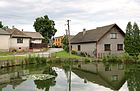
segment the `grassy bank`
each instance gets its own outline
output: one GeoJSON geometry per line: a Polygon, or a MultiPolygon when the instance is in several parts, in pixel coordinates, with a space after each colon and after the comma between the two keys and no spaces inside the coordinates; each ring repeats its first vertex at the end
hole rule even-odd
{"type": "Polygon", "coordinates": [[[61,58],[73,58],[78,59],[85,58],[87,57],[83,57],[76,55],[72,55],[74,54],[68,55],[70,54],[64,51],[60,51],[60,52],[53,53],[51,54],[52,56],[58,58],[56,57],[61,58]]]}
{"type": "Polygon", "coordinates": [[[8,55],[6,56],[2,56],[1,55],[0,60],[18,60],[16,59],[21,60],[23,59],[23,60],[28,57],[24,56],[16,56],[8,55]]]}
{"type": "Polygon", "coordinates": [[[59,51],[61,52],[52,53],[50,57],[48,58],[49,57],[45,57],[37,55],[20,56],[6,55],[8,56],[0,56],[0,66],[1,68],[5,67],[9,67],[17,65],[21,65],[36,64],[45,64],[49,62],[56,63],[65,62],[63,63],[67,62],[71,62],[69,60],[77,59],[73,61],[77,61],[90,62],[91,60],[91,58],[87,57],[83,57],[76,55],[73,54],[69,55],[70,54],[64,51],[59,51]]]}

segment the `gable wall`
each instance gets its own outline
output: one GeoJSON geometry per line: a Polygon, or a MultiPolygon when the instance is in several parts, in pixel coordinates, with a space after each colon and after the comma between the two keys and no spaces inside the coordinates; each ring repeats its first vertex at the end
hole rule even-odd
{"type": "Polygon", "coordinates": [[[10,40],[10,35],[0,35],[0,51],[9,51],[9,47],[10,45],[9,42],[10,44],[9,38],[10,40]]]}
{"type": "Polygon", "coordinates": [[[31,43],[41,44],[42,43],[42,39],[31,39],[31,43]]]}
{"type": "MultiPolygon", "coordinates": [[[[120,33],[116,27],[115,27],[113,28],[112,28],[110,32],[109,32],[98,42],[97,46],[97,50],[99,55],[103,53],[103,54],[105,53],[108,54],[106,53],[117,54],[125,52],[123,51],[118,51],[117,48],[117,44],[125,44],[123,43],[124,41],[124,36],[120,33]],[[111,44],[111,51],[104,51],[104,44],[111,44]],[[117,39],[111,39],[110,36],[111,33],[117,33],[117,39]]],[[[124,45],[123,46],[124,48],[124,45]]]]}
{"type": "Polygon", "coordinates": [[[72,44],[72,50],[78,51],[78,45],[82,46],[81,47],[81,52],[85,52],[91,55],[93,55],[93,52],[96,48],[96,43],[85,43],[81,44],[72,44]]]}
{"type": "Polygon", "coordinates": [[[23,38],[23,43],[17,43],[17,38],[11,38],[10,41],[10,50],[11,50],[15,49],[21,51],[19,50],[24,50],[25,51],[29,50],[30,39],[28,38],[23,38]],[[22,49],[19,49],[20,48],[22,49]]]}

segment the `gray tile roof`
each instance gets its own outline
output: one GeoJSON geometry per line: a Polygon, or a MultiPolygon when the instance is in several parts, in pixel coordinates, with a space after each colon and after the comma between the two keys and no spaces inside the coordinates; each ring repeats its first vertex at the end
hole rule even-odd
{"type": "Polygon", "coordinates": [[[28,37],[29,36],[34,39],[43,39],[44,37],[38,32],[25,32],[24,30],[24,35],[25,33],[28,37]]]}
{"type": "Polygon", "coordinates": [[[9,35],[11,34],[6,31],[0,28],[0,35],[9,35]]]}
{"type": "Polygon", "coordinates": [[[92,29],[85,32],[85,34],[82,33],[84,32],[79,32],[71,41],[71,43],[74,43],[72,44],[77,43],[86,43],[87,41],[87,43],[91,42],[95,42],[99,40],[101,39],[99,38],[102,38],[112,27],[116,26],[120,29],[123,34],[125,33],[115,24],[110,24],[112,25],[109,25],[101,27],[97,27],[96,29],[92,29]]]}
{"type": "Polygon", "coordinates": [[[14,29],[7,29],[6,31],[10,33],[12,37],[17,37],[26,38],[30,38],[32,37],[28,36],[21,31],[16,28],[12,28],[14,29]]]}

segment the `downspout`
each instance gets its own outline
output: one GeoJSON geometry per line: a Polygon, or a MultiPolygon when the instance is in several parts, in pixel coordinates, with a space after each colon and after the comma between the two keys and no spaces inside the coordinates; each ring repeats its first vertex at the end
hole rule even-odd
{"type": "Polygon", "coordinates": [[[98,40],[96,43],[96,58],[98,58],[98,50],[97,46],[98,44],[98,40]]]}

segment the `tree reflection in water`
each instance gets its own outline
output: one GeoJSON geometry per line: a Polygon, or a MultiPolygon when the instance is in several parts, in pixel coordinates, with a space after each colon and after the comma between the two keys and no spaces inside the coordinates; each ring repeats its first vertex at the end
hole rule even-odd
{"type": "Polygon", "coordinates": [[[54,77],[53,79],[43,80],[34,80],[34,82],[36,85],[38,89],[45,89],[45,91],[49,91],[49,89],[51,86],[55,86],[56,82],[54,77]]]}
{"type": "MultiPolygon", "coordinates": [[[[55,86],[56,83],[55,78],[57,77],[45,80],[34,80],[34,82],[36,85],[38,89],[45,89],[45,91],[49,91],[49,90],[51,86],[55,86]]],[[[53,67],[47,66],[43,72],[43,74],[48,74],[57,76],[57,73],[55,72],[56,71],[51,68],[53,67]]]]}
{"type": "Polygon", "coordinates": [[[129,69],[126,71],[126,75],[128,86],[129,91],[140,91],[140,65],[136,64],[138,65],[129,65],[129,67],[126,67],[129,69]]]}

